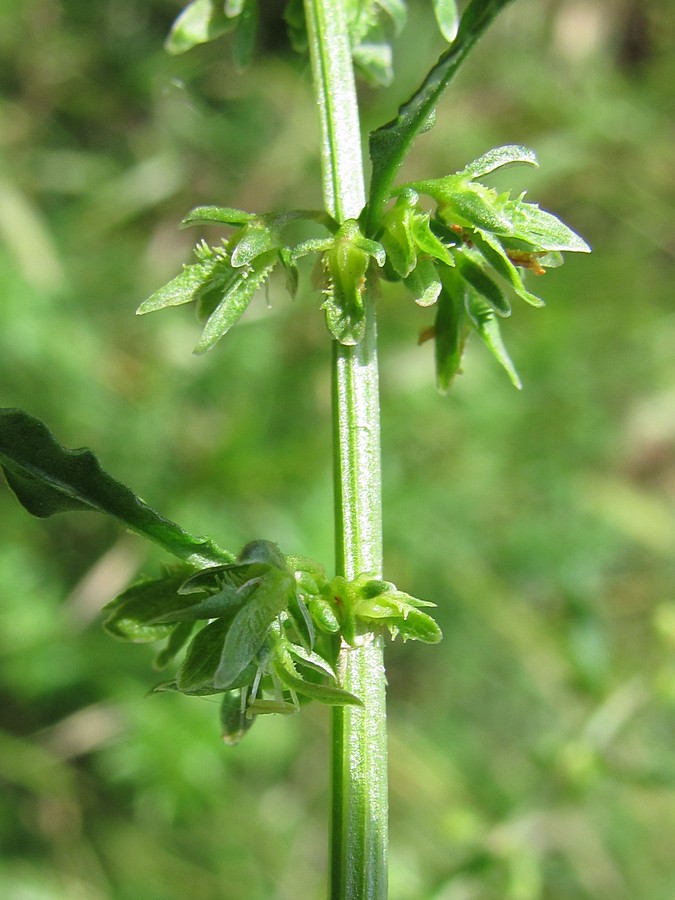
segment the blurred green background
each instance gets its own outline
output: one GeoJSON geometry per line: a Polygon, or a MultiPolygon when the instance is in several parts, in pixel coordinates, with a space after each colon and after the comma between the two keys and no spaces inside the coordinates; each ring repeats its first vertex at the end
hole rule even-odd
{"type": "MultiPolygon", "coordinates": [[[[508,180],[577,229],[595,249],[545,277],[543,312],[518,305],[503,331],[526,388],[518,394],[481,346],[469,347],[463,374],[446,398],[434,389],[432,347],[415,341],[433,317],[393,289],[381,301],[381,335],[386,575],[403,589],[436,602],[446,640],[437,647],[394,644],[388,652],[391,785],[391,900],[672,900],[675,881],[675,309],[673,305],[675,5],[627,0],[517,0],[478,47],[405,166],[406,177],[439,177],[501,142],[534,147],[542,168],[508,180]]],[[[287,299],[279,281],[256,299],[244,323],[203,359],[190,354],[200,332],[189,308],[135,319],[135,306],[187,262],[195,235],[176,229],[182,214],[201,202],[259,210],[320,205],[316,112],[305,62],[288,54],[275,3],[267,3],[258,60],[243,76],[232,68],[227,39],[171,59],[161,44],[181,4],[175,0],[0,0],[0,405],[23,407],[47,421],[65,446],[92,446],[107,469],[172,518],[234,550],[253,537],[275,539],[285,551],[332,561],[328,338],[316,298],[287,299]]],[[[0,489],[0,896],[13,900],[309,900],[325,896],[328,710],[312,704],[299,717],[262,719],[237,749],[220,745],[216,705],[207,699],[145,695],[154,680],[151,648],[117,644],[101,632],[99,609],[139,571],[154,571],[162,556],[94,514],[30,520],[3,485],[0,489]]],[[[397,79],[390,89],[361,91],[364,122],[369,129],[390,118],[442,48],[427,3],[417,2],[395,52],[397,79]]]]}

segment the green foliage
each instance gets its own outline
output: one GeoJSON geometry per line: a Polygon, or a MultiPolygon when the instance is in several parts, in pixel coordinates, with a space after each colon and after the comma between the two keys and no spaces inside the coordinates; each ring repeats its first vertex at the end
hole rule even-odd
{"type": "MultiPolygon", "coordinates": [[[[264,539],[248,543],[235,559],[210,540],[194,538],[178,526],[161,516],[103,470],[90,450],[65,450],[40,421],[18,410],[0,410],[0,458],[8,483],[24,507],[35,516],[46,517],[59,512],[93,510],[110,515],[188,563],[166,568],[158,578],[145,578],[126,589],[106,606],[105,628],[115,637],[140,644],[167,639],[156,661],[161,669],[188,645],[174,681],[163,682],[156,690],[173,690],[196,696],[224,694],[224,737],[230,745],[249,730],[236,719],[232,726],[234,690],[242,711],[250,718],[263,712],[287,712],[299,709],[299,696],[329,704],[361,705],[361,700],[338,686],[335,670],[340,634],[349,642],[356,641],[360,624],[383,625],[396,635],[432,643],[440,640],[440,629],[418,606],[430,605],[397,591],[394,585],[385,582],[328,580],[321,566],[303,558],[285,558],[276,545],[264,539]],[[201,620],[208,622],[192,637],[194,625],[201,620]]],[[[353,228],[349,230],[353,247],[365,256],[372,242],[359,240],[353,228]]],[[[247,231],[235,248],[252,235],[247,231]]]]}
{"type": "MultiPolygon", "coordinates": [[[[510,392],[473,338],[449,399],[428,390],[433,342],[415,349],[410,336],[438,312],[397,303],[401,286],[384,284],[380,318],[388,577],[438,601],[445,642],[429,652],[412,644],[389,647],[392,831],[391,900],[470,892],[489,900],[514,896],[661,900],[671,893],[673,648],[665,586],[673,583],[671,513],[673,333],[669,235],[673,195],[668,177],[673,130],[665,113],[674,74],[666,7],[642,5],[649,40],[633,18],[630,58],[624,48],[627,8],[604,0],[591,7],[519,0],[482,44],[410,160],[405,181],[454,170],[483,149],[517,139],[536,147],[542,166],[527,179],[531,196],[591,237],[596,252],[545,278],[546,311],[533,318],[516,302],[507,337],[527,389],[510,392]],[[579,14],[592,17],[583,42],[565,37],[579,14]]],[[[28,221],[16,217],[3,233],[0,365],[4,405],[30,408],[62,434],[99,449],[107,467],[195,534],[201,527],[235,549],[256,533],[328,561],[332,540],[319,508],[327,503],[325,335],[301,284],[295,303],[253,301],[252,315],[213,355],[190,361],[190,335],[179,314],[134,321],[133,306],[173,273],[189,249],[173,231],[182,211],[219,196],[253,209],[317,202],[308,145],[287,133],[311,133],[315,108],[295,86],[296,64],[279,53],[258,60],[242,83],[236,79],[227,55],[231,38],[166,62],[160,46],[173,5],[67,2],[8,5],[3,15],[3,211],[18,194],[53,247],[25,262],[12,241],[32,247],[28,221]],[[148,174],[130,200],[122,185],[154,164],[163,192],[148,174]],[[46,276],[54,262],[65,277],[65,292],[46,276]],[[251,391],[234,390],[244,374],[251,391]],[[204,76],[216,59],[218,78],[204,76]]],[[[259,718],[244,747],[233,753],[214,753],[218,703],[171,694],[144,699],[152,647],[123,647],[101,634],[92,612],[139,566],[155,571],[135,541],[93,515],[34,522],[1,490],[0,890],[8,896],[128,898],[265,900],[283,891],[311,898],[322,894],[324,771],[326,710],[314,703],[291,721],[259,718]]],[[[394,50],[399,91],[413,84],[435,24],[417,14],[394,50]]],[[[364,113],[374,125],[395,111],[395,93],[362,96],[364,113]]]]}

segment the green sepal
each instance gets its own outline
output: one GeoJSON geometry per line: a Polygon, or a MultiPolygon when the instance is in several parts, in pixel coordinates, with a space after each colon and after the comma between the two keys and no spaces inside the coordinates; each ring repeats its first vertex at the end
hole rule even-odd
{"type": "Polygon", "coordinates": [[[173,632],[175,627],[173,623],[158,622],[157,620],[177,606],[184,604],[184,599],[178,592],[186,577],[195,570],[185,565],[176,565],[165,569],[162,575],[156,578],[147,578],[129,587],[104,607],[103,611],[106,615],[103,626],[114,637],[138,643],[150,642],[164,638],[173,632]]]}
{"type": "Polygon", "coordinates": [[[183,53],[195,46],[213,40],[221,35],[231,31],[236,27],[235,23],[224,14],[223,3],[216,0],[195,0],[182,11],[175,21],[165,42],[165,49],[171,54],[175,55],[183,53]]]}
{"type": "Polygon", "coordinates": [[[333,682],[338,680],[332,665],[321,655],[298,644],[293,644],[289,642],[287,645],[288,652],[299,661],[302,665],[307,666],[319,673],[330,678],[333,682]]]}
{"type": "Polygon", "coordinates": [[[414,240],[419,252],[449,267],[453,267],[455,263],[454,257],[447,247],[431,229],[430,218],[427,213],[416,212],[411,221],[411,229],[414,240]]]}
{"type": "Polygon", "coordinates": [[[441,291],[441,280],[435,264],[430,259],[419,259],[415,267],[403,281],[406,287],[420,307],[428,307],[435,303],[441,291]]]}
{"type": "Polygon", "coordinates": [[[416,247],[412,232],[412,221],[414,214],[414,207],[418,198],[417,193],[411,190],[399,196],[393,207],[385,212],[383,219],[383,229],[380,240],[386,252],[388,262],[399,277],[406,278],[414,269],[417,259],[416,247]]]}
{"type": "Polygon", "coordinates": [[[499,323],[494,310],[483,298],[473,291],[468,291],[467,296],[466,307],[469,321],[495,358],[506,371],[513,385],[518,389],[522,389],[522,383],[502,339],[499,323]]]}
{"type": "Polygon", "coordinates": [[[157,543],[170,553],[189,562],[195,567],[232,561],[232,556],[219,548],[209,539],[193,537],[178,525],[157,513],[131,491],[103,470],[94,454],[88,449],[69,450],[59,444],[44,423],[21,410],[0,408],[0,461],[10,487],[26,510],[37,517],[47,517],[60,512],[85,510],[101,512],[116,518],[128,528],[157,543]]]}
{"type": "Polygon", "coordinates": [[[238,744],[252,726],[256,717],[247,714],[247,708],[242,695],[242,688],[227,691],[223,696],[220,708],[220,715],[221,735],[224,743],[229,746],[234,746],[238,744]]]}
{"type": "Polygon", "coordinates": [[[275,229],[270,228],[262,219],[255,218],[243,226],[228,244],[228,248],[231,252],[230,263],[234,268],[251,265],[261,256],[280,249],[281,243],[275,229]]]}

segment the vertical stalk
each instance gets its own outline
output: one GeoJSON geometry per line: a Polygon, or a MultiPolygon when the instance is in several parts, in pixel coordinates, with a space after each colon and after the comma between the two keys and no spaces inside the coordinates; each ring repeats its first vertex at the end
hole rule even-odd
{"type": "MultiPolygon", "coordinates": [[[[387,766],[385,680],[381,639],[371,632],[360,633],[356,648],[345,644],[340,652],[339,669],[343,686],[363,700],[364,708],[338,707],[334,708],[331,747],[332,797],[329,900],[384,900],[387,893],[387,766]]],[[[380,441],[376,318],[372,293],[367,291],[364,300],[366,307],[366,334],[355,348],[334,342],[332,363],[336,558],[337,572],[350,580],[363,573],[381,578],[382,553],[380,441]]],[[[320,112],[324,201],[327,209],[339,222],[359,216],[365,202],[360,127],[344,0],[304,0],[313,77],[320,112]]]]}

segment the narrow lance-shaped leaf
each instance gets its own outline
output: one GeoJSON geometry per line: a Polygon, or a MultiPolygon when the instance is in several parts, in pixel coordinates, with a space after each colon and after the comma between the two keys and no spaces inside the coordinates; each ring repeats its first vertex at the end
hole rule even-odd
{"type": "Polygon", "coordinates": [[[61,446],[42,421],[18,409],[0,409],[0,461],[9,485],[22,505],[32,514],[39,517],[47,517],[59,512],[79,510],[93,510],[115,517],[130,529],[157,543],[170,553],[196,566],[210,565],[232,561],[233,557],[210,540],[192,536],[175,523],[165,518],[151,508],[130,490],[103,470],[94,454],[88,449],[69,450],[61,446]]]}
{"type": "Polygon", "coordinates": [[[495,17],[512,0],[472,0],[462,16],[457,36],[452,45],[441,56],[414,94],[400,107],[396,118],[385,124],[370,135],[369,146],[373,169],[368,210],[367,233],[372,234],[376,229],[398,168],[411,148],[415,138],[424,128],[443,92],[470,50],[495,17]]]}
{"type": "MultiPolygon", "coordinates": [[[[446,284],[437,301],[434,331],[436,374],[437,387],[442,394],[447,392],[454,377],[460,370],[466,335],[463,289],[459,280],[457,286],[449,291],[446,284]]],[[[446,275],[444,282],[448,280],[446,275]]]]}
{"type": "Polygon", "coordinates": [[[467,310],[469,318],[474,328],[495,358],[507,373],[513,385],[519,390],[523,387],[519,376],[502,340],[499,323],[492,308],[474,291],[469,291],[467,297],[467,310]]]}

